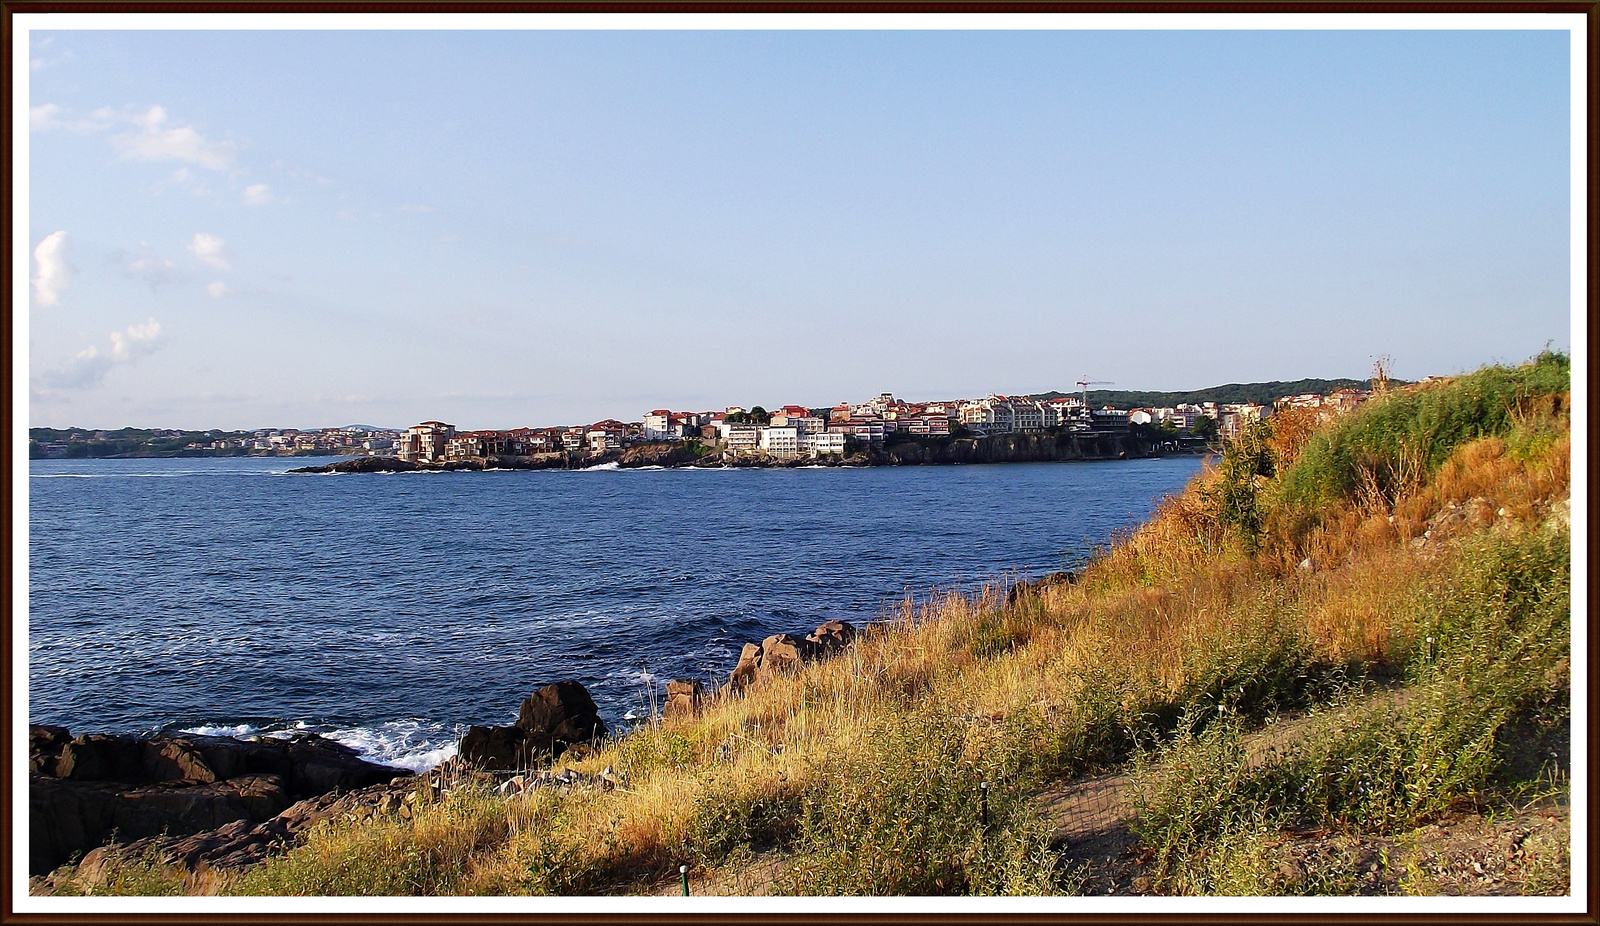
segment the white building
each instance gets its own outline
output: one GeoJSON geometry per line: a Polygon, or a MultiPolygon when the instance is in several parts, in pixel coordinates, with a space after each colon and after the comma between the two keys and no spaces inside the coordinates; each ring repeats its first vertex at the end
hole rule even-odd
{"type": "Polygon", "coordinates": [[[760,429],[760,448],[771,456],[781,459],[793,459],[799,455],[799,428],[784,426],[782,427],[768,427],[760,429]]]}
{"type": "Polygon", "coordinates": [[[798,445],[799,452],[814,458],[822,454],[843,454],[845,449],[845,434],[841,431],[804,432],[799,436],[798,445]]]}
{"type": "Polygon", "coordinates": [[[655,441],[673,439],[681,435],[681,428],[674,428],[673,416],[670,410],[660,409],[649,412],[642,417],[642,431],[644,439],[655,441]]]}

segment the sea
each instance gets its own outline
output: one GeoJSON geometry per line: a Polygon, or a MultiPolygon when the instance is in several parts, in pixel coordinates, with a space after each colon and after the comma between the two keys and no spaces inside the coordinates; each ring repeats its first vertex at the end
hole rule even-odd
{"type": "Polygon", "coordinates": [[[778,632],[808,632],[827,619],[892,620],[903,602],[1081,567],[1101,547],[1147,518],[1162,497],[1180,491],[1201,467],[1199,457],[1056,463],[796,469],[617,469],[313,475],[286,472],[321,459],[245,458],[28,461],[27,642],[28,719],[85,732],[276,734],[305,729],[346,742],[371,760],[421,771],[449,757],[467,724],[511,723],[521,700],[540,685],[575,678],[589,689],[609,726],[622,730],[646,717],[671,678],[724,681],[744,644],[778,632]]]}

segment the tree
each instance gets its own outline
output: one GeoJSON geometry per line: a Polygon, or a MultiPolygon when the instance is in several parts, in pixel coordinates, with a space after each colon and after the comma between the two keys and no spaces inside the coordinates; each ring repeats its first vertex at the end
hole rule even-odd
{"type": "Polygon", "coordinates": [[[1216,419],[1202,414],[1191,426],[1191,431],[1194,436],[1210,441],[1215,439],[1220,428],[1216,419]]]}

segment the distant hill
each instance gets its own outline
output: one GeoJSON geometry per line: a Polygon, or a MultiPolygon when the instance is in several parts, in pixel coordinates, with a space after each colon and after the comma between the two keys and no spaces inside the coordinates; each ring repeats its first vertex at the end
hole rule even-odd
{"type": "MultiPolygon", "coordinates": [[[[1170,407],[1183,403],[1197,404],[1209,401],[1221,404],[1254,404],[1271,405],[1274,400],[1283,396],[1310,393],[1324,394],[1341,389],[1365,389],[1369,387],[1369,380],[1342,379],[1309,379],[1241,384],[1235,383],[1184,392],[1167,392],[1120,390],[1090,390],[1086,396],[1091,407],[1110,405],[1117,408],[1170,407]]],[[[1077,392],[1052,391],[1029,397],[1042,400],[1082,394],[1077,392]]],[[[1405,385],[1401,380],[1391,380],[1392,385],[1405,385]]]]}

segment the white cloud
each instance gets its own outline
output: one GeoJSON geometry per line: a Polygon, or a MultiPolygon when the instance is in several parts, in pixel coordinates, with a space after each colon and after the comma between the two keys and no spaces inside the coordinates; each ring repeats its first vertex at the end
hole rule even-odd
{"type": "Polygon", "coordinates": [[[42,131],[56,129],[64,129],[81,134],[86,134],[103,130],[111,126],[114,114],[109,108],[96,109],[87,119],[69,119],[64,117],[68,110],[54,103],[45,103],[38,106],[29,106],[29,125],[31,131],[42,131]]]}
{"type": "Polygon", "coordinates": [[[246,205],[262,205],[272,202],[269,185],[264,183],[250,185],[244,190],[242,202],[246,205]]]}
{"type": "Polygon", "coordinates": [[[50,306],[58,304],[60,297],[68,287],[72,270],[65,255],[67,235],[66,231],[57,231],[46,237],[36,246],[33,253],[37,270],[31,281],[34,288],[36,301],[41,306],[50,306]]]}
{"type": "Polygon", "coordinates": [[[397,207],[397,211],[409,214],[423,214],[435,212],[435,207],[423,204],[407,204],[397,207]]]}
{"type": "Polygon", "coordinates": [[[209,284],[206,288],[207,293],[214,298],[220,298],[230,292],[230,288],[220,279],[209,284]]]}
{"type": "Polygon", "coordinates": [[[112,139],[113,144],[122,151],[123,157],[144,160],[176,160],[190,162],[212,170],[228,170],[232,165],[237,146],[229,141],[212,142],[208,140],[191,125],[168,126],[166,112],[161,106],[151,106],[146,112],[125,117],[139,127],[136,131],[121,134],[112,139]]]}
{"type": "Polygon", "coordinates": [[[225,253],[225,243],[223,239],[201,232],[195,235],[188,248],[200,261],[221,270],[230,270],[230,264],[225,253]]]}
{"type": "Polygon", "coordinates": [[[126,275],[146,282],[156,292],[160,287],[177,279],[179,272],[177,265],[169,259],[163,258],[153,252],[147,244],[141,246],[141,255],[132,258],[125,252],[118,252],[115,256],[123,265],[123,269],[126,275]]]}
{"type": "Polygon", "coordinates": [[[29,111],[29,122],[30,130],[38,130],[52,128],[59,124],[58,115],[61,111],[61,107],[52,103],[48,103],[38,106],[30,106],[29,111]]]}
{"type": "Polygon", "coordinates": [[[124,331],[110,333],[111,348],[107,353],[92,345],[62,362],[56,369],[43,372],[36,379],[35,391],[48,396],[51,391],[89,388],[100,385],[108,373],[118,365],[130,364],[160,348],[160,324],[152,317],[143,324],[130,326],[124,331]]]}

